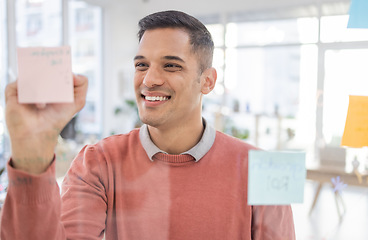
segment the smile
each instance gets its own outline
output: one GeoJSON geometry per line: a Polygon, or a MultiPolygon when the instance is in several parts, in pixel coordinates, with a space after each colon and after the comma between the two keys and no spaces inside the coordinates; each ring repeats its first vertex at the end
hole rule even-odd
{"type": "Polygon", "coordinates": [[[165,101],[169,100],[170,97],[164,96],[142,96],[146,99],[144,100],[151,101],[165,101]]]}

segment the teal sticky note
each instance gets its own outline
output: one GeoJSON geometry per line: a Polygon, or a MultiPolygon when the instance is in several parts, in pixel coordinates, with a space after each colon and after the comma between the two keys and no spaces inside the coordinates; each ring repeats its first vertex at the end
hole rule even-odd
{"type": "Polygon", "coordinates": [[[351,3],[350,7],[349,14],[348,28],[368,28],[368,1],[366,0],[352,0],[351,3]]]}
{"type": "Polygon", "coordinates": [[[306,177],[305,158],[305,153],[301,152],[276,152],[249,150],[248,167],[248,205],[285,205],[293,203],[302,203],[304,198],[304,185],[306,177]]]}

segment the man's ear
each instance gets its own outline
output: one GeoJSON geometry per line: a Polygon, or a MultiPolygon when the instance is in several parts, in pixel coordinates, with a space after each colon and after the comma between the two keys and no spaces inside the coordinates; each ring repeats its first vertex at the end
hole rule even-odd
{"type": "Polygon", "coordinates": [[[216,83],[217,77],[217,72],[215,68],[212,67],[207,69],[202,73],[201,78],[201,90],[202,94],[207,94],[211,92],[214,88],[216,83]]]}

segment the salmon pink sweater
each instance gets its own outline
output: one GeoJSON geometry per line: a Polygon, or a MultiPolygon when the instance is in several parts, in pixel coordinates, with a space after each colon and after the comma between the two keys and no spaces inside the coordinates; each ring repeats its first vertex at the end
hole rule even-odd
{"type": "Polygon", "coordinates": [[[105,239],[118,240],[227,240],[249,239],[264,240],[295,240],[293,219],[290,206],[247,206],[248,151],[254,147],[217,131],[212,148],[197,162],[190,154],[173,155],[158,153],[150,159],[141,143],[138,128],[127,134],[113,136],[105,139],[96,144],[84,147],[74,161],[64,180],[61,197],[54,175],[56,166],[54,162],[44,174],[34,176],[12,168],[10,159],[8,165],[9,185],[7,197],[3,207],[1,233],[1,240],[45,239],[49,240],[60,239],[100,239],[105,235],[105,239]]]}

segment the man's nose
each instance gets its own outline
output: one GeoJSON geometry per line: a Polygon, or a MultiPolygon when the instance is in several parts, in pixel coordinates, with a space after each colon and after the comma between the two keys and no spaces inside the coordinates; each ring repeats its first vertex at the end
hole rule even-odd
{"type": "Polygon", "coordinates": [[[163,81],[164,75],[163,77],[159,70],[153,67],[150,67],[147,71],[147,72],[143,80],[143,83],[146,87],[151,88],[155,86],[159,86],[164,84],[164,79],[163,81]]]}

